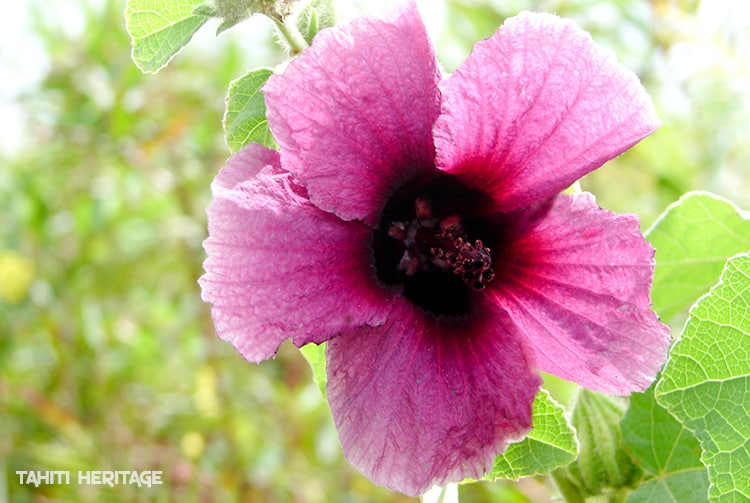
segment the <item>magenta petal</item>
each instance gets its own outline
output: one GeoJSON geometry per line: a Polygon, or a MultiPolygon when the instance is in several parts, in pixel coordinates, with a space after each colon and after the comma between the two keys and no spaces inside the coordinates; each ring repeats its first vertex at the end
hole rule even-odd
{"type": "Polygon", "coordinates": [[[634,74],[618,63],[611,52],[596,47],[589,36],[573,23],[548,14],[526,12],[506,21],[493,37],[476,44],[470,58],[445,82],[443,110],[435,128],[438,167],[446,171],[459,175],[466,184],[485,190],[493,196],[500,210],[505,211],[523,207],[556,194],[582,176],[624,151],[657,128],[659,124],[652,102],[634,74]]]}
{"type": "Polygon", "coordinates": [[[203,244],[208,255],[204,265],[206,273],[199,279],[204,300],[213,304],[212,313],[218,335],[233,344],[246,359],[257,362],[273,356],[282,340],[291,337],[296,345],[324,341],[344,330],[365,324],[376,325],[384,322],[390,309],[389,299],[376,285],[369,249],[371,229],[360,222],[345,222],[317,208],[307,200],[304,189],[294,184],[290,175],[279,168],[278,153],[254,144],[238,152],[218,175],[212,185],[213,199],[208,209],[209,236],[203,244]]]}
{"type": "Polygon", "coordinates": [[[434,164],[434,148],[431,129],[439,111],[438,83],[440,78],[433,51],[415,5],[411,2],[399,16],[390,21],[362,18],[344,26],[321,31],[310,48],[289,64],[283,74],[272,76],[264,88],[269,124],[282,150],[282,165],[309,189],[310,199],[321,208],[335,213],[345,220],[360,219],[374,225],[388,195],[404,181],[421,170],[431,169],[434,164]]]}
{"type": "Polygon", "coordinates": [[[654,268],[654,250],[642,237],[637,216],[615,214],[598,208],[592,195],[586,193],[573,196],[558,196],[548,214],[526,235],[513,243],[507,269],[492,286],[489,294],[501,308],[506,309],[533,346],[541,369],[595,390],[615,394],[624,394],[645,389],[654,379],[665,357],[670,340],[669,329],[660,322],[650,306],[649,292],[654,268]]]}
{"type": "Polygon", "coordinates": [[[533,354],[523,345],[523,339],[505,314],[490,305],[483,306],[481,318],[452,322],[440,321],[400,301],[384,326],[356,329],[328,343],[328,396],[345,455],[354,466],[373,481],[409,495],[421,494],[433,486],[458,481],[467,477],[478,478],[491,468],[494,458],[512,441],[522,438],[531,427],[531,404],[542,379],[532,369],[533,354]]]}

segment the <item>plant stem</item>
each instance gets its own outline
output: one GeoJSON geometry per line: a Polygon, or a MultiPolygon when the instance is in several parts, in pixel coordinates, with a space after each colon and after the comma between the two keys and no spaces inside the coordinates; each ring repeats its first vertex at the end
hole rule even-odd
{"type": "Polygon", "coordinates": [[[558,490],[564,502],[569,503],[584,503],[585,499],[581,494],[580,490],[565,476],[564,468],[558,469],[549,474],[558,490]]]}
{"type": "Polygon", "coordinates": [[[289,53],[293,56],[300,54],[305,49],[309,46],[295,25],[276,18],[272,16],[269,16],[273,21],[278,32],[283,41],[287,46],[289,53]]]}

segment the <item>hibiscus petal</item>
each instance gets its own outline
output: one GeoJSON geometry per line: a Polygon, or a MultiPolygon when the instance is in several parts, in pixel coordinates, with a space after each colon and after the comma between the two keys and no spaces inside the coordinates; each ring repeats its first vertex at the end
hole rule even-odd
{"type": "Polygon", "coordinates": [[[438,167],[459,176],[467,185],[483,189],[493,196],[500,210],[505,211],[523,207],[558,193],[576,180],[624,151],[657,128],[659,124],[652,102],[633,73],[618,63],[612,53],[595,46],[590,37],[573,23],[548,14],[524,13],[508,20],[490,39],[477,43],[470,57],[445,83],[443,110],[435,128],[438,167]]]}
{"type": "Polygon", "coordinates": [[[555,200],[546,216],[530,231],[509,246],[510,252],[503,260],[506,265],[497,275],[488,293],[501,308],[506,309],[533,346],[541,369],[595,390],[615,394],[624,394],[645,389],[654,379],[665,357],[670,340],[669,329],[660,322],[650,306],[649,292],[654,271],[654,251],[641,235],[637,216],[619,215],[598,208],[593,195],[585,193],[574,196],[561,195],[555,200]]]}
{"type": "Polygon", "coordinates": [[[388,322],[380,327],[355,329],[330,342],[327,349],[328,367],[328,396],[345,455],[354,466],[373,481],[409,495],[421,494],[432,486],[479,477],[491,468],[494,459],[510,442],[522,438],[531,427],[531,404],[542,379],[532,369],[533,354],[523,344],[523,339],[505,314],[489,304],[481,307],[481,317],[460,321],[439,320],[401,301],[395,305],[388,322]]]}
{"type": "Polygon", "coordinates": [[[403,182],[422,170],[430,169],[435,164],[431,128],[439,112],[439,96],[437,88],[440,77],[433,51],[415,5],[410,2],[403,12],[393,20],[358,19],[348,25],[321,31],[310,48],[289,64],[283,75],[272,75],[264,89],[269,124],[282,150],[282,163],[309,191],[311,201],[321,208],[335,213],[345,220],[361,219],[374,226],[388,195],[403,182]]]}
{"type": "Polygon", "coordinates": [[[208,209],[209,236],[203,244],[208,256],[204,264],[206,272],[199,280],[204,300],[213,304],[212,313],[218,335],[233,344],[246,359],[257,362],[273,356],[283,340],[291,337],[296,345],[324,341],[344,330],[365,324],[376,325],[384,322],[390,309],[388,295],[377,287],[369,247],[372,230],[360,222],[345,222],[313,205],[307,200],[304,189],[293,182],[290,174],[279,168],[278,153],[253,144],[232,157],[212,185],[213,199],[208,209]]]}

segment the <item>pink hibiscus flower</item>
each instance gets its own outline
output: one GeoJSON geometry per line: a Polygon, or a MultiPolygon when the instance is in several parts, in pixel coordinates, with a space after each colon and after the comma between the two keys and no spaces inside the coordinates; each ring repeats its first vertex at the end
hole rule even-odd
{"type": "Polygon", "coordinates": [[[363,19],[319,33],[312,46],[265,85],[268,119],[281,152],[251,144],[231,158],[212,186],[205,274],[200,280],[204,300],[211,303],[217,332],[251,362],[272,358],[281,342],[289,337],[297,346],[327,341],[328,397],[345,455],[355,467],[377,483],[413,496],[448,482],[480,477],[509,443],[525,437],[531,426],[531,404],[541,382],[537,368],[606,393],[625,394],[648,387],[659,369],[670,341],[668,331],[650,308],[649,292],[654,266],[652,247],[642,238],[637,217],[600,210],[591,194],[561,195],[563,189],[651,133],[659,124],[650,100],[637,78],[572,23],[547,14],[524,13],[506,21],[494,36],[477,44],[466,63],[444,80],[414,3],[389,20],[363,19]]]}

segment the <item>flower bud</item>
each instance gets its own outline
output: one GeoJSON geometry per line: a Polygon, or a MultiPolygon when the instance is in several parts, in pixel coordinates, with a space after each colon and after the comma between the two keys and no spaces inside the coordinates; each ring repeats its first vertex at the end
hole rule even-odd
{"type": "Polygon", "coordinates": [[[299,31],[308,44],[312,44],[312,41],[315,36],[321,30],[335,25],[337,20],[333,0],[307,0],[299,2],[299,7],[296,14],[296,25],[299,31]]]}
{"type": "Polygon", "coordinates": [[[576,428],[580,445],[580,455],[574,463],[553,472],[553,477],[567,502],[605,501],[610,502],[623,501],[628,488],[638,481],[642,473],[622,448],[620,422],[625,412],[626,406],[625,400],[581,388],[574,399],[571,415],[571,423],[576,428]]]}

